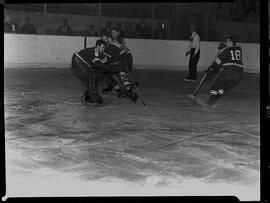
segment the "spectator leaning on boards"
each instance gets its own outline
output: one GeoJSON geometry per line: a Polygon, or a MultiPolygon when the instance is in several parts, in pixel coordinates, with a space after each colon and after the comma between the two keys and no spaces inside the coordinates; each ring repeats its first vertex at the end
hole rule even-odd
{"type": "Polygon", "coordinates": [[[98,36],[98,32],[95,30],[95,26],[94,25],[90,25],[88,30],[85,31],[85,35],[88,36],[98,36]]]}
{"type": "Polygon", "coordinates": [[[72,33],[72,29],[68,24],[68,22],[67,18],[65,18],[62,20],[63,24],[63,25],[60,26],[57,32],[58,34],[63,35],[71,35],[72,33]]]}
{"type": "Polygon", "coordinates": [[[21,33],[28,34],[37,34],[37,32],[35,26],[31,23],[31,19],[30,17],[26,17],[25,19],[25,23],[21,28],[21,33]]]}

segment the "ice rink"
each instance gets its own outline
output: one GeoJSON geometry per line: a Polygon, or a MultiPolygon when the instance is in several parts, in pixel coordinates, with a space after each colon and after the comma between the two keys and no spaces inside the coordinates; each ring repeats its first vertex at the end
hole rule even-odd
{"type": "MultiPolygon", "coordinates": [[[[260,117],[259,109],[260,99],[259,85],[260,81],[259,74],[246,73],[243,78],[242,83],[222,98],[215,109],[209,110],[204,109],[191,101],[188,96],[194,89],[197,83],[190,83],[183,81],[188,73],[180,71],[137,70],[136,66],[133,75],[140,83],[139,88],[146,102],[146,108],[138,101],[137,105],[125,98],[118,98],[115,93],[103,95],[105,105],[91,106],[83,102],[81,97],[85,89],[81,82],[72,75],[70,68],[63,69],[51,68],[13,68],[4,70],[4,88],[5,120],[7,197],[20,196],[120,196],[133,195],[178,196],[209,195],[213,196],[234,195],[243,201],[248,200],[260,200],[260,117]]],[[[199,95],[200,98],[207,100],[211,79],[205,83],[199,95]]],[[[102,83],[100,88],[105,87],[102,83]]]]}

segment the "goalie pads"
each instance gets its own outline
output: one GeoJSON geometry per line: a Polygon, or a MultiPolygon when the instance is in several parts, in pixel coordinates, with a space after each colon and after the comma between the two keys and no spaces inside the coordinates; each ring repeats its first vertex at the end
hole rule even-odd
{"type": "Polygon", "coordinates": [[[117,82],[117,83],[114,87],[115,90],[118,91],[120,90],[119,82],[121,82],[118,80],[122,80],[121,81],[124,86],[125,90],[130,90],[131,83],[130,82],[125,72],[121,72],[119,73],[115,75],[114,74],[114,78],[117,82]]]}

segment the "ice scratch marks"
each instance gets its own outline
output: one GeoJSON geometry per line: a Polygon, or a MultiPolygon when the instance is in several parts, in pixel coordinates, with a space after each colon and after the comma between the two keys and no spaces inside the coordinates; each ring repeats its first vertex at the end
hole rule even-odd
{"type": "Polygon", "coordinates": [[[229,129],[223,129],[218,131],[207,133],[205,133],[201,134],[188,137],[185,137],[177,140],[173,142],[162,147],[162,148],[167,147],[183,142],[187,140],[189,140],[200,137],[209,136],[221,133],[228,132],[231,130],[229,129]]]}

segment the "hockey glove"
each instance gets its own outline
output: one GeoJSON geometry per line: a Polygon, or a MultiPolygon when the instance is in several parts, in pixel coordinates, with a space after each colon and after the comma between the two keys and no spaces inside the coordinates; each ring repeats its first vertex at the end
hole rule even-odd
{"type": "Polygon", "coordinates": [[[211,67],[213,66],[209,66],[207,70],[203,71],[205,72],[203,73],[210,74],[215,70],[211,67]]]}

